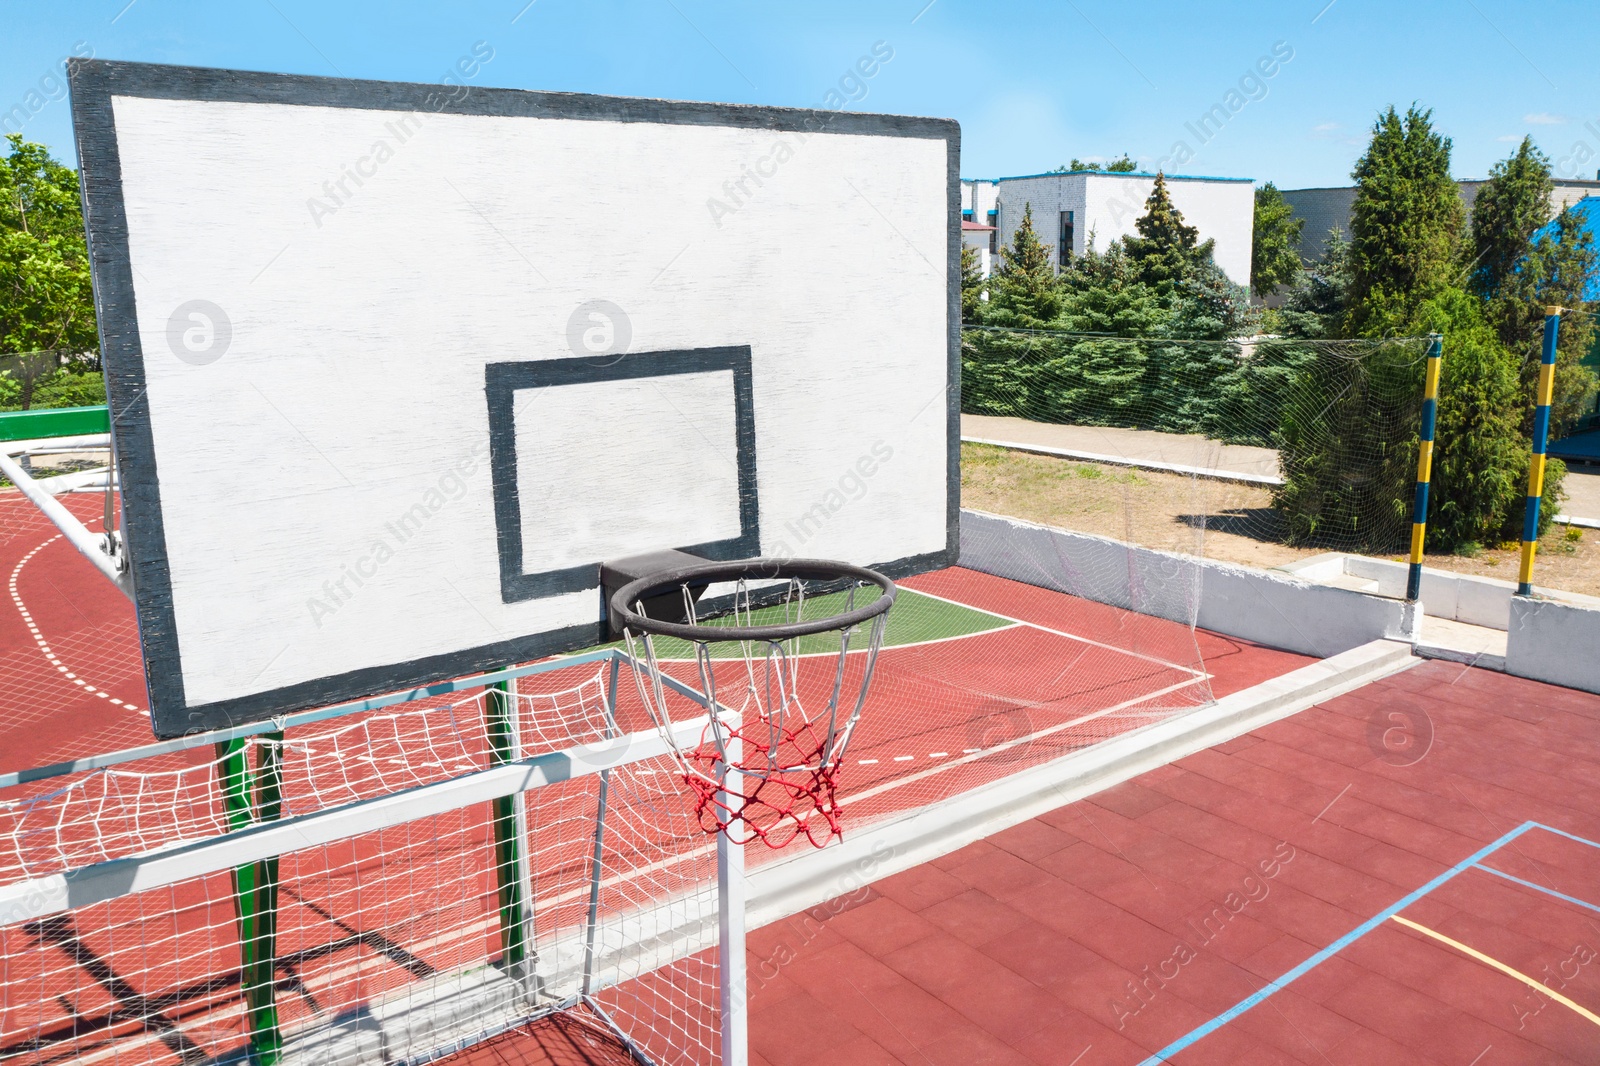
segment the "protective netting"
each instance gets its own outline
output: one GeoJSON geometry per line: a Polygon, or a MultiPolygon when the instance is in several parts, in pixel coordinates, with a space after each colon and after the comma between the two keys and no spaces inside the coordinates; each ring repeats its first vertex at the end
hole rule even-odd
{"type": "MultiPolygon", "coordinates": [[[[496,803],[473,803],[369,831],[358,806],[342,822],[338,840],[284,851],[276,861],[276,927],[245,936],[228,861],[197,846],[194,872],[168,884],[32,919],[18,920],[42,898],[8,875],[8,908],[0,916],[0,1062],[207,1062],[261,1048],[261,1003],[271,1002],[286,1061],[393,1063],[446,1053],[555,1010],[607,1042],[662,1064],[712,1064],[718,1023],[716,869],[669,758],[659,755],[540,787],[516,803],[518,849],[497,849],[496,803]],[[270,958],[270,980],[250,968],[250,957],[270,958]]],[[[383,738],[385,728],[363,721],[303,742],[330,766],[338,754],[355,768],[336,782],[324,767],[321,794],[295,784],[294,737],[284,741],[286,793],[304,814],[336,799],[371,798],[431,780],[405,797],[420,811],[461,765],[438,758],[436,767],[390,775],[387,759],[355,759],[356,737],[383,738]]],[[[585,727],[593,673],[582,684],[528,694],[518,700],[519,733],[535,748],[553,739],[552,712],[601,745],[617,734],[603,710],[585,727]]],[[[431,752],[484,765],[483,729],[469,730],[462,714],[482,699],[418,712],[462,724],[460,744],[431,752]]]]}
{"type": "Polygon", "coordinates": [[[688,623],[699,626],[699,635],[675,637],[652,634],[643,604],[634,604],[642,619],[624,629],[636,694],[661,732],[670,739],[672,722],[706,715],[708,721],[693,744],[673,742],[683,781],[694,794],[696,814],[707,833],[734,830],[737,841],[756,840],[777,849],[800,837],[819,848],[840,835],[842,827],[837,791],[847,747],[861,716],[884,637],[892,594],[858,578],[847,579],[848,589],[839,590],[840,574],[759,582],[754,600],[750,578],[735,581],[729,608],[709,614],[697,606],[689,584],[670,581],[656,590],[680,594],[688,623]],[[754,628],[769,635],[738,639],[718,634],[754,628]],[[780,629],[812,629],[830,627],[783,636],[780,629]],[[675,675],[682,688],[664,683],[675,675]],[[858,620],[857,612],[879,612],[858,620]]]}
{"type": "Polygon", "coordinates": [[[1404,550],[1408,540],[1427,340],[1411,339],[1321,341],[1265,338],[1235,341],[1169,340],[968,327],[963,333],[964,505],[980,507],[1004,497],[1035,496],[1007,513],[1118,541],[1195,557],[1223,552],[1243,563],[1282,558],[1286,547],[1383,554],[1404,550]]]}

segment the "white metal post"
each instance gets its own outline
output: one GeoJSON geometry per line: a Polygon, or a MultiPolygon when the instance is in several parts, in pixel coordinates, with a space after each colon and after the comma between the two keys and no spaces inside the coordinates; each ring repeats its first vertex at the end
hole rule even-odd
{"type": "MultiPolygon", "coordinates": [[[[719,966],[721,1009],[721,1066],[748,1066],[747,986],[746,979],[746,882],[744,864],[744,836],[741,823],[736,821],[717,836],[716,848],[719,903],[719,966]]],[[[718,800],[735,811],[740,800],[725,789],[731,774],[738,774],[725,763],[720,768],[720,779],[724,786],[718,800]]],[[[724,757],[735,764],[742,758],[742,741],[733,735],[728,742],[724,757]]]]}

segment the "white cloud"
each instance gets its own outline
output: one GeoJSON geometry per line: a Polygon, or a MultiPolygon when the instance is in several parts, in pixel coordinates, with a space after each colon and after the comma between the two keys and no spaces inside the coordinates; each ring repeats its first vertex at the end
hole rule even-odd
{"type": "Polygon", "coordinates": [[[1522,135],[1515,134],[1501,135],[1495,139],[1499,142],[1510,143],[1519,143],[1522,139],[1522,135]]]}
{"type": "Polygon", "coordinates": [[[1532,125],[1557,125],[1564,124],[1568,121],[1566,117],[1546,112],[1537,112],[1523,116],[1523,122],[1532,125]]]}
{"type": "Polygon", "coordinates": [[[1317,125],[1312,128],[1314,132],[1322,133],[1334,131],[1340,128],[1340,124],[1336,122],[1325,122],[1317,125]]]}

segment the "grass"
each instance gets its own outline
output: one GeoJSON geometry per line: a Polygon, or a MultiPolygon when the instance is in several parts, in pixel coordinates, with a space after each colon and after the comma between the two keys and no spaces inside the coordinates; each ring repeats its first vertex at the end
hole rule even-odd
{"type": "MultiPolygon", "coordinates": [[[[899,588],[896,601],[889,614],[883,647],[901,646],[986,632],[1012,624],[1008,619],[969,607],[949,602],[905,588],[899,588]]],[[[808,619],[843,613],[847,608],[847,593],[837,593],[806,600],[804,617],[808,619]]],[[[800,638],[797,649],[799,654],[837,653],[840,644],[836,631],[800,638]]],[[[655,653],[659,659],[690,659],[695,656],[687,641],[661,637],[654,640],[655,653]]],[[[786,619],[784,606],[777,605],[752,611],[751,623],[758,625],[777,624],[794,618],[792,611],[786,619]]],[[[713,658],[741,658],[744,652],[734,644],[713,644],[713,658]]],[[[866,635],[863,629],[851,639],[853,647],[861,647],[866,635]]],[[[858,592],[855,603],[859,607],[871,602],[858,592]]],[[[621,641],[604,647],[625,647],[621,641]]]]}
{"type": "MultiPolygon", "coordinates": [[[[1052,483],[1077,479],[1119,484],[1142,485],[1149,482],[1134,470],[1059,460],[1056,464],[1042,465],[1030,471],[1022,480],[1043,483],[1052,483]]],[[[995,469],[1013,464],[1016,452],[999,446],[963,442],[961,447],[963,479],[964,485],[969,473],[977,473],[985,468],[995,469]]]]}

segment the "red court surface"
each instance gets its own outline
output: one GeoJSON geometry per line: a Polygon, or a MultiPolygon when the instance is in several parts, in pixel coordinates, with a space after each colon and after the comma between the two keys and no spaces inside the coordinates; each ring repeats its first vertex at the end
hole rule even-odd
{"type": "Polygon", "coordinates": [[[1495,1064],[1600,1062],[1600,698],[1451,664],[1429,662],[1187,759],[750,934],[751,1061],[771,1065],[1036,1063],[1045,1066],[1142,1063],[1495,1064]]]}
{"type": "MultiPolygon", "coordinates": [[[[993,716],[996,705],[1028,707],[1028,714],[1010,717],[1002,727],[1026,732],[1036,707],[1052,706],[1061,716],[1119,705],[1145,705],[1180,708],[1203,703],[1205,678],[1195,678],[1196,666],[1208,673],[1211,693],[1225,695],[1308,663],[1310,659],[959,568],[908,580],[905,585],[1016,619],[1023,625],[967,639],[886,651],[879,695],[892,703],[897,659],[901,678],[934,679],[934,685],[911,683],[904,697],[913,705],[937,705],[940,722],[893,720],[897,737],[917,742],[906,752],[886,753],[889,763],[904,753],[925,760],[933,749],[974,746],[967,719],[993,716]],[[922,728],[943,730],[943,737],[914,735],[922,728]],[[961,691],[960,708],[950,706],[950,692],[961,691]]],[[[132,605],[71,547],[31,504],[14,491],[0,494],[0,569],[9,581],[6,602],[0,604],[0,686],[9,708],[0,726],[0,773],[141,745],[152,739],[132,605]]],[[[93,494],[62,498],[95,531],[104,501],[93,494]]],[[[862,770],[856,779],[864,788],[878,775],[862,770]]]]}
{"type": "MultiPolygon", "coordinates": [[[[1185,710],[1304,665],[1309,659],[954,567],[904,582],[910,589],[1003,616],[999,628],[886,649],[879,662],[873,704],[849,753],[840,796],[855,825],[962,793],[1028,766],[1185,710]]],[[[37,1039],[43,1059],[93,1047],[96,1061],[121,1050],[156,1061],[230,1049],[244,1037],[227,876],[220,874],[175,888],[168,899],[135,898],[28,930],[0,932],[0,955],[11,960],[11,977],[30,990],[0,1011],[0,1057],[37,1039]],[[131,1002],[158,1004],[156,1030],[122,1014],[131,1002]],[[161,943],[161,961],[146,956],[151,940],[161,943]]],[[[338,847],[286,857],[279,913],[278,968],[297,990],[278,999],[283,1023],[291,1028],[488,960],[499,946],[487,809],[480,806],[338,847]]],[[[11,709],[0,725],[0,770],[14,770],[149,742],[150,732],[131,606],[23,501],[0,496],[0,562],[8,574],[9,606],[0,605],[0,685],[11,709]]],[[[87,775],[81,795],[44,781],[24,789],[42,799],[8,814],[19,829],[0,866],[33,877],[219,832],[223,823],[209,771],[213,752],[204,747],[126,767],[132,774],[87,775]]],[[[301,814],[486,766],[481,709],[412,706],[398,727],[376,712],[291,730],[285,753],[285,810],[301,814]]],[[[574,789],[540,797],[539,819],[571,830],[539,835],[540,920],[562,928],[582,918],[594,799],[574,789]]],[[[690,870],[711,853],[704,836],[688,829],[614,844],[619,868],[690,870]]],[[[527,715],[523,733],[558,748],[602,736],[593,700],[584,719],[572,704],[527,715]]],[[[562,1032],[544,1028],[536,1044],[551,1062],[615,1050],[583,1039],[545,1044],[562,1032]]],[[[598,691],[601,666],[591,663],[534,678],[546,693],[581,684],[598,691]]],[[[617,714],[625,729],[649,728],[631,685],[622,686],[617,714]]],[[[100,498],[80,495],[65,502],[96,529],[100,498]]],[[[658,793],[672,795],[671,773],[645,769],[658,793]]]]}

